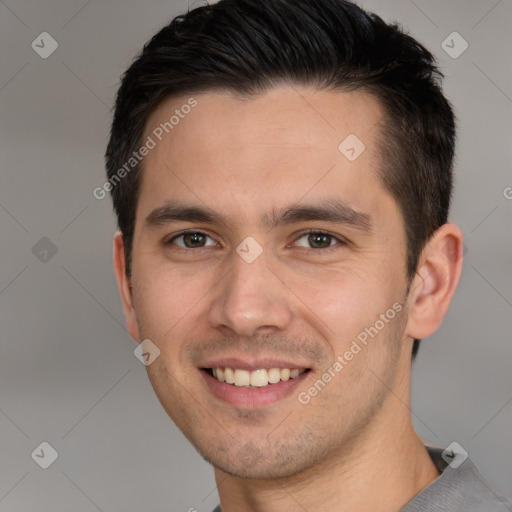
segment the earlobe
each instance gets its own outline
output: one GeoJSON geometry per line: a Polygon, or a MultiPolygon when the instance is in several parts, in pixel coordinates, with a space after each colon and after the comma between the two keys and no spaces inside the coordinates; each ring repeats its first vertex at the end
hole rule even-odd
{"type": "Polygon", "coordinates": [[[405,333],[413,339],[423,339],[433,334],[439,327],[446,313],[458,283],[463,264],[463,237],[459,228],[452,224],[444,224],[433,235],[422,252],[420,257],[417,271],[409,292],[409,319],[405,333]]]}
{"type": "Polygon", "coordinates": [[[123,237],[121,232],[118,230],[114,236],[113,247],[113,260],[114,270],[118,284],[127,328],[130,335],[135,341],[140,342],[140,336],[135,309],[133,303],[131,280],[126,274],[125,253],[123,237]]]}

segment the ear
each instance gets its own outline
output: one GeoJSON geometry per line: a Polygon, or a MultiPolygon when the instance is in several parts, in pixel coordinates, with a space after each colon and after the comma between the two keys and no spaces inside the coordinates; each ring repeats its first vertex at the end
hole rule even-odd
{"type": "Polygon", "coordinates": [[[423,339],[433,334],[439,327],[446,313],[458,283],[463,263],[463,236],[459,228],[453,224],[444,224],[434,233],[421,254],[416,274],[411,284],[408,301],[409,313],[406,335],[414,339],[423,339]]]}
{"type": "Polygon", "coordinates": [[[113,259],[114,269],[118,284],[122,301],[124,315],[128,331],[130,335],[135,341],[140,342],[140,337],[135,308],[134,310],[130,278],[126,274],[126,268],[124,244],[122,233],[118,230],[114,236],[113,255],[113,259]]]}

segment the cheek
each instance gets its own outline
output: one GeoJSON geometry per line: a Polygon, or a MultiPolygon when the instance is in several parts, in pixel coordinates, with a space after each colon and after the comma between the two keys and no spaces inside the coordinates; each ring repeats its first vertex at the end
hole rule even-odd
{"type": "Polygon", "coordinates": [[[333,349],[342,350],[346,344],[351,342],[364,329],[374,324],[381,314],[386,312],[396,300],[395,293],[390,285],[390,281],[378,279],[372,274],[353,268],[349,270],[340,268],[335,271],[323,272],[316,272],[310,275],[304,274],[299,278],[295,276],[295,285],[293,289],[302,302],[300,316],[304,315],[311,323],[326,333],[327,338],[332,340],[333,349]]]}
{"type": "Polygon", "coordinates": [[[141,283],[136,289],[136,293],[134,297],[134,303],[144,336],[162,341],[174,336],[177,327],[189,321],[200,308],[201,302],[207,291],[207,283],[193,275],[189,275],[167,265],[163,268],[157,268],[153,266],[153,270],[147,270],[152,268],[150,265],[141,265],[145,270],[137,274],[137,279],[134,283],[141,283]]]}

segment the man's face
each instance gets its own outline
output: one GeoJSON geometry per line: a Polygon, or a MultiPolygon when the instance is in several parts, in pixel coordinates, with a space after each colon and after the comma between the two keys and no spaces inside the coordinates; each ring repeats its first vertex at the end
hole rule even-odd
{"type": "Polygon", "coordinates": [[[240,476],[267,478],[291,475],[349,449],[359,436],[383,423],[383,417],[409,411],[390,395],[407,387],[411,343],[403,343],[407,319],[405,262],[406,258],[405,230],[398,206],[378,180],[377,124],[383,113],[377,100],[364,92],[329,92],[283,86],[258,97],[239,99],[227,93],[196,94],[197,107],[182,110],[179,122],[159,141],[152,133],[189,99],[176,97],[163,103],[149,119],[143,141],[150,135],[157,143],[145,158],[134,233],[132,279],[135,320],[127,319],[135,338],[151,340],[160,350],[160,356],[147,367],[149,378],[162,406],[199,452],[219,469],[240,476]],[[154,211],[168,205],[207,210],[214,218],[175,215],[178,210],[154,211]],[[212,367],[221,368],[225,379],[235,370],[235,385],[219,381],[212,373],[212,367]],[[265,385],[265,379],[286,379],[289,369],[304,370],[298,377],[265,385]],[[336,217],[322,216],[320,210],[340,204],[336,217]],[[338,147],[352,133],[366,146],[364,152],[353,135],[338,147]],[[197,232],[180,237],[182,230],[197,232]],[[243,385],[253,378],[254,388],[243,385]]]}

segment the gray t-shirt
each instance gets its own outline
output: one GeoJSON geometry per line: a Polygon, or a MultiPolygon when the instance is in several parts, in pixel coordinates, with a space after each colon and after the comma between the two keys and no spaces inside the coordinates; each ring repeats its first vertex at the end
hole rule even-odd
{"type": "MultiPolygon", "coordinates": [[[[471,461],[467,458],[458,468],[452,468],[441,456],[443,449],[434,447],[426,446],[428,452],[437,468],[442,473],[439,477],[425,488],[402,508],[399,512],[512,512],[512,501],[508,499],[497,496],[490,488],[471,461]]],[[[222,512],[219,504],[213,512],[222,512]]]]}

